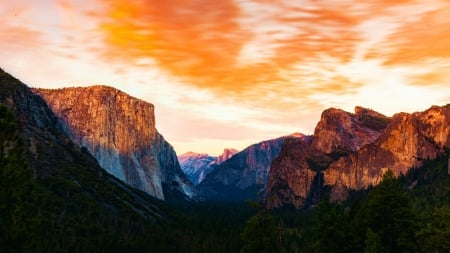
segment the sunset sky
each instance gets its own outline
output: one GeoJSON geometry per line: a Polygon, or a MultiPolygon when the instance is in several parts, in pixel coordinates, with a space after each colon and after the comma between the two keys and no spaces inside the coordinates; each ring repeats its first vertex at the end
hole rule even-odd
{"type": "Polygon", "coordinates": [[[190,151],[219,155],[224,148],[242,149],[253,143],[297,132],[312,134],[321,113],[325,108],[336,107],[351,111],[358,104],[389,115],[401,111],[412,112],[436,105],[450,104],[450,1],[370,0],[366,1],[326,0],[117,0],[82,1],[78,0],[0,0],[0,67],[32,87],[50,88],[104,84],[112,86],[155,105],[157,128],[175,148],[178,154],[190,151]]]}

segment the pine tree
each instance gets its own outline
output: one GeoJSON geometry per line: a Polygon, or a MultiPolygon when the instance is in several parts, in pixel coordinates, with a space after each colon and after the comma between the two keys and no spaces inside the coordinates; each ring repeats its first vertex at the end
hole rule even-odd
{"type": "Polygon", "coordinates": [[[251,253],[255,252],[265,253],[280,252],[280,248],[277,242],[277,228],[275,224],[274,220],[270,214],[266,211],[263,211],[252,217],[247,221],[241,236],[244,241],[244,245],[242,249],[241,248],[241,253],[251,253]]]}
{"type": "Polygon", "coordinates": [[[422,252],[435,252],[439,253],[444,252],[450,252],[450,206],[445,206],[440,208],[435,209],[424,215],[423,219],[424,223],[420,230],[417,233],[418,241],[422,252]]]}
{"type": "Polygon", "coordinates": [[[417,217],[413,208],[407,192],[403,190],[399,182],[395,177],[392,171],[388,170],[383,176],[381,183],[369,194],[359,215],[361,229],[370,229],[378,235],[384,248],[388,252],[415,252],[417,248],[415,237],[415,233],[417,226],[417,217]]]}
{"type": "Polygon", "coordinates": [[[13,114],[7,107],[0,105],[0,198],[0,232],[1,236],[0,243],[1,247],[6,247],[11,251],[21,251],[20,247],[23,243],[23,237],[28,231],[30,223],[30,212],[33,212],[27,206],[27,199],[30,194],[30,185],[32,180],[31,173],[24,155],[24,145],[20,137],[17,132],[18,127],[13,114]]]}
{"type": "Polygon", "coordinates": [[[317,210],[316,223],[313,232],[316,239],[314,247],[316,252],[347,252],[351,250],[352,244],[352,239],[349,230],[349,225],[348,216],[344,212],[340,206],[330,203],[329,198],[325,197],[319,204],[317,210]]]}
{"type": "Polygon", "coordinates": [[[378,235],[372,231],[372,229],[368,228],[370,229],[367,229],[364,253],[381,253],[385,252],[383,248],[383,246],[380,239],[378,235]]]}

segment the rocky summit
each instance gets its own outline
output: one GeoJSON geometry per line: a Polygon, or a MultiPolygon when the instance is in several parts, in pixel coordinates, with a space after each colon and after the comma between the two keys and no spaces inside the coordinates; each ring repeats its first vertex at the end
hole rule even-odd
{"type": "MultiPolygon", "coordinates": [[[[365,146],[356,152],[344,157],[333,163],[329,167],[324,173],[324,184],[333,187],[337,185],[342,185],[349,189],[359,189],[366,188],[370,185],[375,185],[379,182],[384,171],[391,169],[396,176],[406,173],[411,168],[422,166],[424,160],[431,160],[446,154],[450,147],[450,105],[441,107],[434,106],[423,112],[417,112],[412,114],[404,113],[399,113],[393,116],[391,122],[381,136],[373,143],[365,146]]],[[[338,194],[332,194],[332,198],[340,200],[343,198],[338,194]]]]}
{"type": "Polygon", "coordinates": [[[103,86],[92,86],[81,88],[46,89],[33,89],[34,92],[45,100],[50,108],[57,116],[66,134],[78,145],[87,149],[98,161],[103,168],[116,177],[130,185],[160,199],[164,199],[168,193],[180,193],[191,199],[195,195],[192,184],[186,178],[179,165],[177,157],[172,147],[155,128],[154,108],[152,104],[139,100],[111,87],[103,86]]]}
{"type": "Polygon", "coordinates": [[[266,193],[266,203],[269,208],[274,208],[286,205],[291,205],[300,208],[316,203],[323,191],[329,188],[331,200],[338,202],[346,199],[350,190],[364,189],[371,185],[379,184],[382,174],[390,168],[397,176],[406,172],[411,168],[421,166],[424,160],[433,159],[447,154],[450,147],[450,105],[440,107],[434,106],[423,112],[395,114],[392,118],[387,117],[372,110],[360,107],[355,107],[355,114],[332,108],[324,111],[311,139],[286,142],[279,156],[274,161],[270,170],[266,193]]]}

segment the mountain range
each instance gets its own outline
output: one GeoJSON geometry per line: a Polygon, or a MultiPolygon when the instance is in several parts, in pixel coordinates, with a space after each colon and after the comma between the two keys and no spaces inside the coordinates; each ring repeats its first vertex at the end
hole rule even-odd
{"type": "Polygon", "coordinates": [[[190,181],[195,185],[197,185],[205,179],[206,175],[210,173],[214,168],[230,158],[235,154],[239,152],[234,149],[224,149],[223,153],[217,157],[211,156],[207,154],[200,154],[192,152],[188,152],[178,156],[178,158],[181,168],[190,181]]]}
{"type": "MultiPolygon", "coordinates": [[[[313,135],[296,134],[254,144],[241,151],[226,149],[221,156],[215,157],[204,154],[186,153],[178,157],[172,147],[155,128],[154,108],[152,104],[130,96],[118,90],[106,86],[54,89],[30,89],[6,73],[1,72],[4,79],[22,89],[22,93],[4,93],[2,103],[12,107],[31,102],[19,102],[19,98],[28,97],[32,101],[40,101],[35,107],[27,107],[30,111],[18,113],[31,117],[40,128],[57,129],[70,145],[88,155],[105,171],[126,184],[159,199],[203,199],[217,201],[242,201],[246,199],[264,199],[268,209],[289,205],[300,209],[315,204],[325,192],[329,192],[331,199],[337,202],[344,201],[352,190],[365,189],[379,182],[383,173],[388,169],[392,169],[395,175],[405,174],[410,168],[421,166],[424,160],[447,156],[450,148],[450,105],[432,107],[426,111],[413,113],[399,113],[389,117],[367,108],[357,107],[353,113],[334,108],[327,109],[322,114],[313,135]],[[46,119],[39,119],[35,108],[46,111],[46,119]]],[[[36,158],[42,155],[37,140],[48,133],[26,136],[28,148],[35,160],[32,164],[36,175],[52,175],[54,168],[48,161],[36,158]]]]}
{"type": "Polygon", "coordinates": [[[323,252],[361,252],[378,248],[374,252],[388,252],[382,249],[389,247],[389,252],[412,252],[417,248],[422,252],[444,252],[448,249],[450,156],[450,105],[434,106],[422,112],[396,114],[389,117],[366,108],[356,107],[354,113],[332,108],[324,111],[312,135],[295,134],[257,143],[239,152],[227,149],[220,157],[191,153],[177,157],[172,147],[155,128],[153,105],[106,86],[58,89],[32,89],[0,69],[0,235],[1,252],[237,252],[268,237],[277,247],[269,252],[323,252]],[[248,199],[258,200],[257,210],[241,202],[248,199]],[[273,212],[263,210],[263,203],[267,209],[280,209],[273,212]],[[306,212],[295,210],[310,209],[306,212]]]}
{"type": "Polygon", "coordinates": [[[211,172],[206,177],[197,187],[198,191],[208,200],[219,201],[243,201],[249,199],[255,200],[259,197],[262,199],[270,167],[272,162],[278,155],[284,143],[289,140],[296,139],[303,139],[308,137],[301,134],[294,134],[294,135],[282,137],[275,139],[261,142],[250,146],[241,151],[219,165],[211,172]]]}
{"type": "Polygon", "coordinates": [[[444,106],[433,106],[427,110],[410,114],[406,113],[397,113],[390,118],[366,108],[356,107],[354,113],[332,108],[324,111],[315,129],[314,134],[310,139],[294,140],[285,143],[280,154],[273,162],[269,174],[265,197],[267,208],[275,208],[290,204],[298,209],[316,204],[324,192],[328,190],[331,200],[338,202],[344,201],[348,196],[350,191],[364,189],[378,184],[384,172],[391,169],[396,177],[405,174],[412,168],[420,167],[425,160],[432,160],[443,156],[448,159],[450,147],[450,105],[444,106]]]}

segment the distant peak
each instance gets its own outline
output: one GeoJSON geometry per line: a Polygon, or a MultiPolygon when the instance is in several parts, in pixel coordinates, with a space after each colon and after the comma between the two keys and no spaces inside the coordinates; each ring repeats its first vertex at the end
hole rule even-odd
{"type": "Polygon", "coordinates": [[[297,138],[302,138],[306,136],[307,135],[303,135],[305,134],[298,132],[294,132],[296,133],[292,133],[292,134],[288,136],[292,137],[297,138]]]}
{"type": "Polygon", "coordinates": [[[180,155],[181,156],[189,156],[195,155],[199,154],[191,151],[189,151],[180,155]]]}
{"type": "Polygon", "coordinates": [[[204,153],[198,153],[190,151],[187,152],[182,154],[177,157],[199,157],[208,156],[208,154],[204,153]]]}
{"type": "Polygon", "coordinates": [[[236,153],[239,151],[233,148],[225,148],[222,154],[229,153],[236,153]]]}
{"type": "Polygon", "coordinates": [[[216,164],[219,164],[227,160],[240,151],[237,150],[232,148],[225,148],[222,154],[217,157],[216,164]]]}
{"type": "Polygon", "coordinates": [[[234,155],[235,154],[239,152],[238,150],[231,148],[225,148],[223,152],[219,157],[219,159],[221,158],[225,158],[227,159],[234,155]]]}

